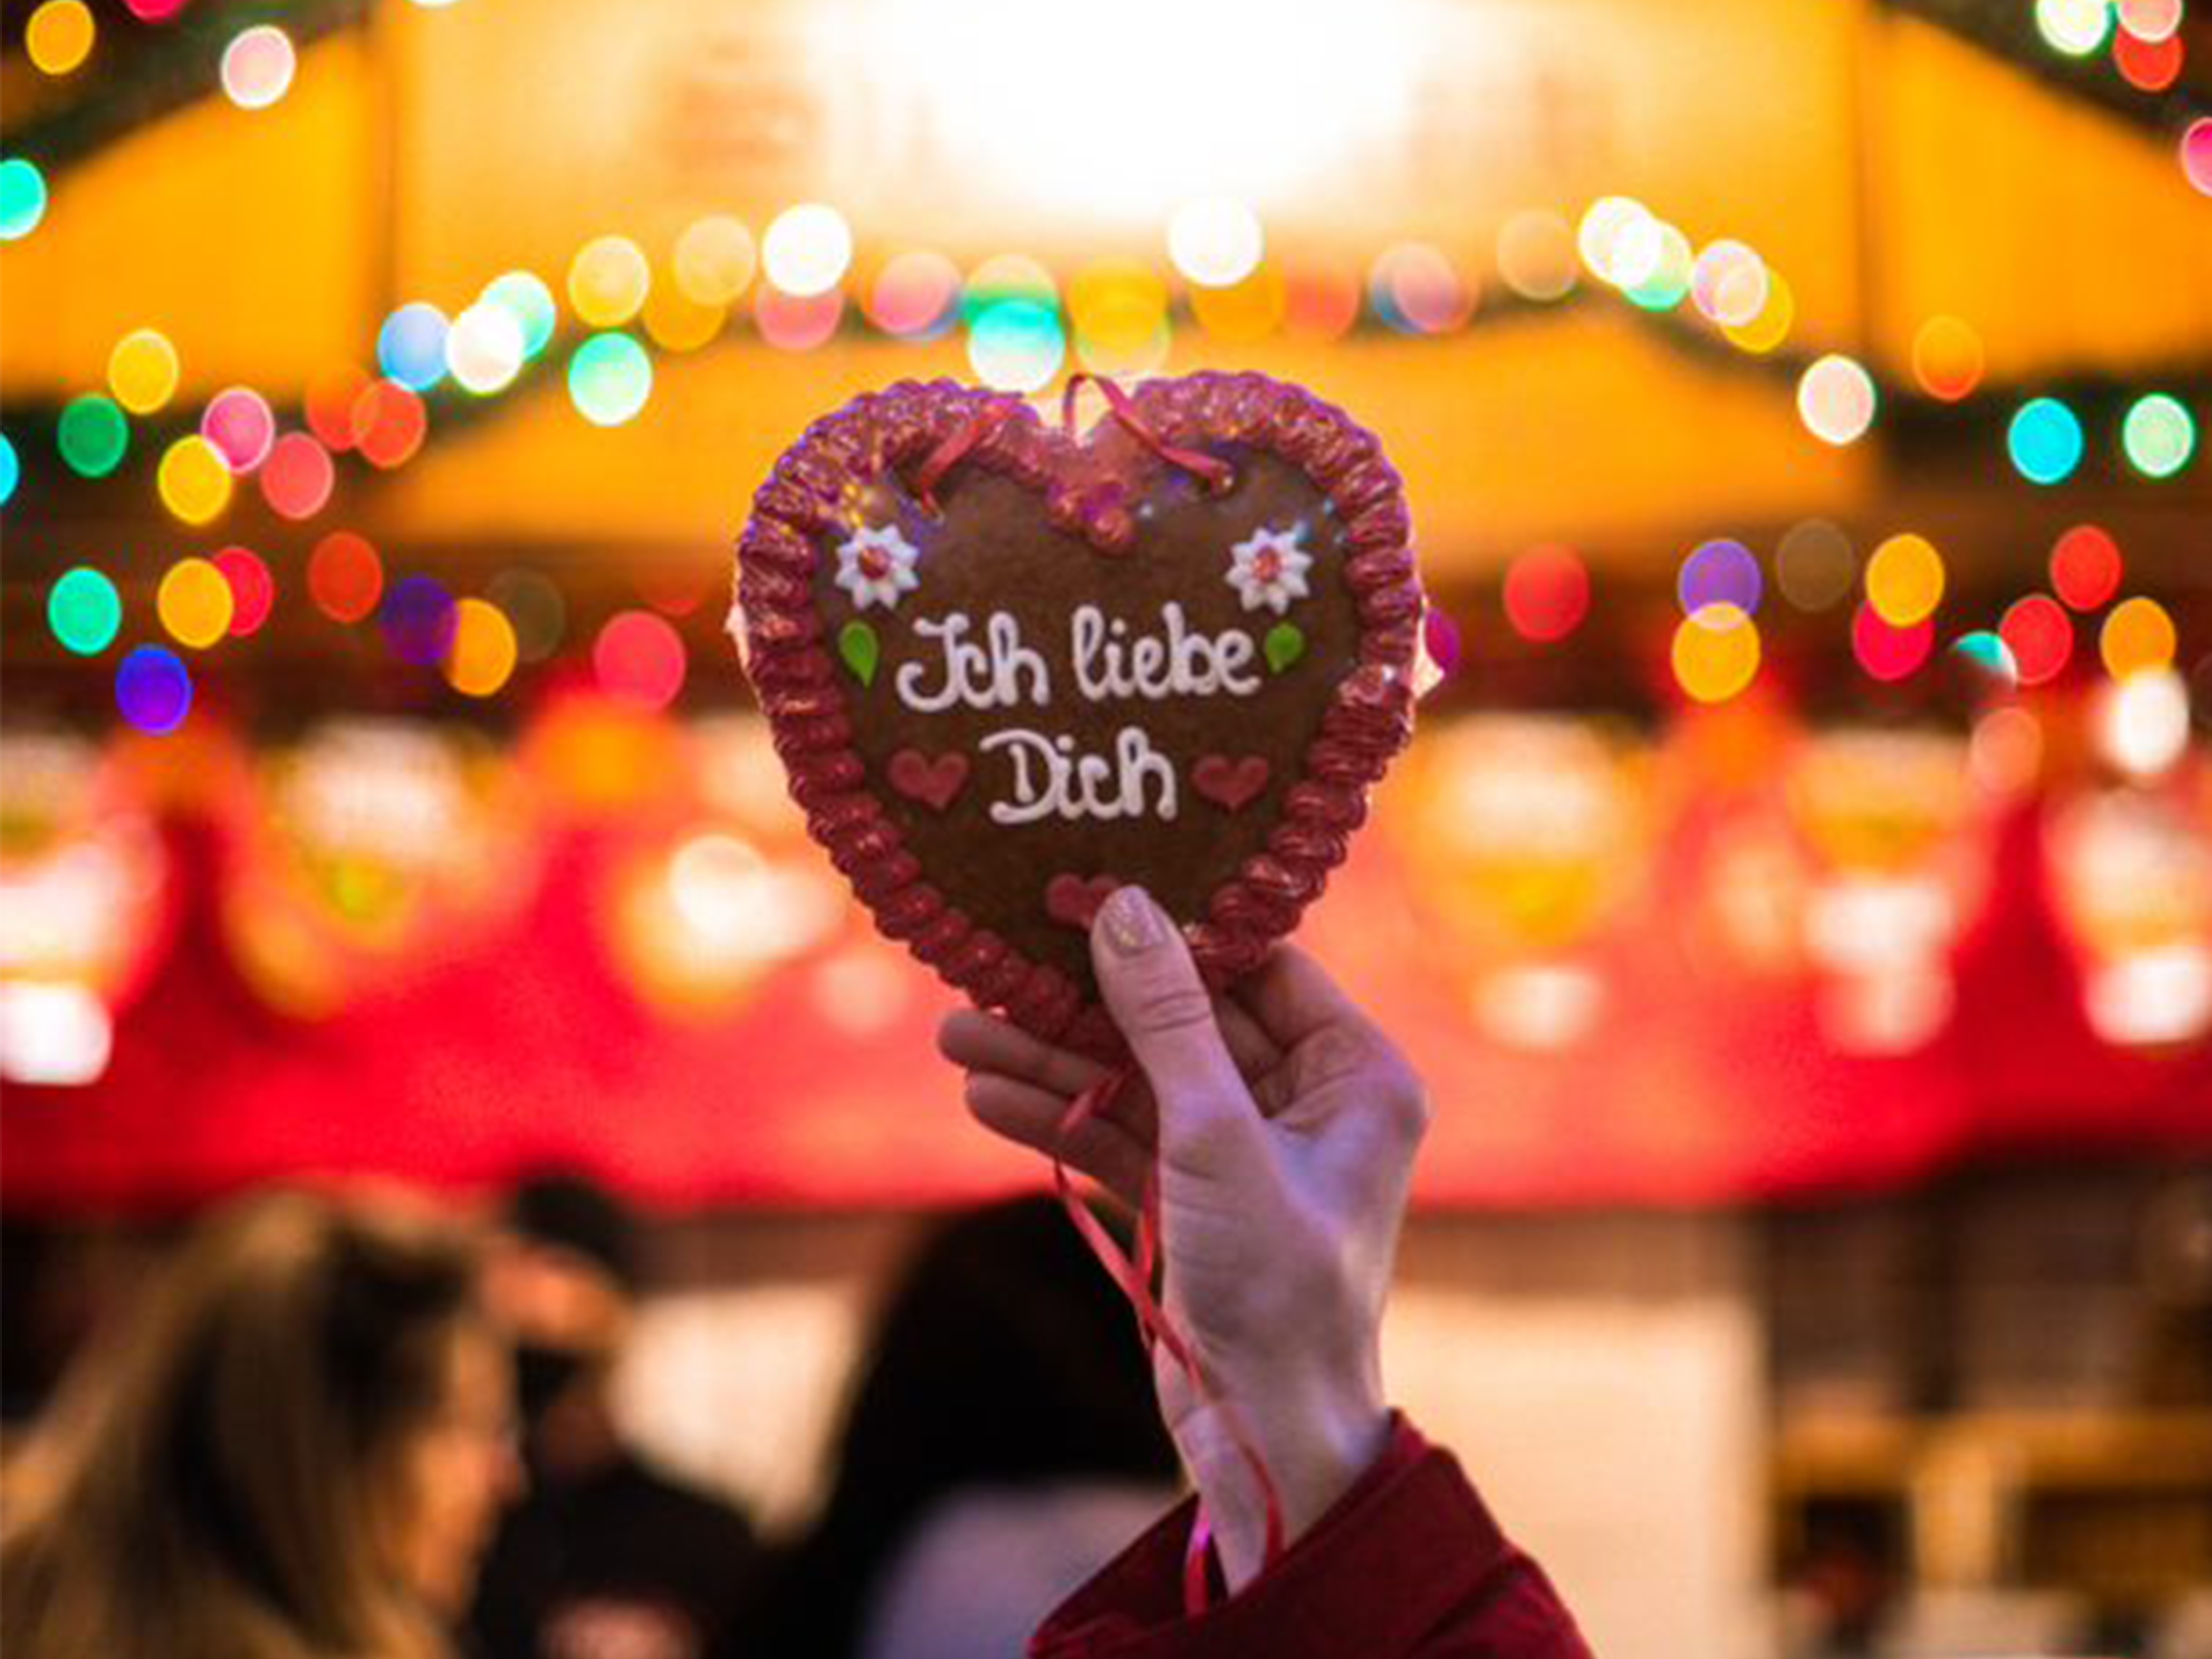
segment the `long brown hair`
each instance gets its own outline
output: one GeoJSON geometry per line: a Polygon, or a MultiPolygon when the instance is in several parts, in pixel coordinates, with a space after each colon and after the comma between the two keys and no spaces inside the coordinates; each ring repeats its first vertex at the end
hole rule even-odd
{"type": "Polygon", "coordinates": [[[354,1206],[319,1195],[289,1193],[254,1200],[205,1227],[149,1295],[114,1352],[94,1354],[15,1469],[0,1550],[0,1650],[24,1659],[444,1659],[444,1638],[399,1581],[385,1545],[402,1449],[440,1410],[456,1336],[474,1311],[475,1261],[465,1238],[425,1217],[354,1206]]]}

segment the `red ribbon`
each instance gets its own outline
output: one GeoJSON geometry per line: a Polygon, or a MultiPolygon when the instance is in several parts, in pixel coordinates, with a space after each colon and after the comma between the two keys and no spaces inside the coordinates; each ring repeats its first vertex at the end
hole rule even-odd
{"type": "Polygon", "coordinates": [[[1075,401],[1081,387],[1088,382],[1096,385],[1107,400],[1112,417],[1139,442],[1165,462],[1199,476],[1211,493],[1222,493],[1233,486],[1236,474],[1228,463],[1208,452],[1168,445],[1144,419],[1130,397],[1112,379],[1088,373],[1078,373],[1069,378],[1063,397],[1062,422],[1064,431],[1072,438],[1075,428],[1075,401]]]}
{"type": "Polygon", "coordinates": [[[965,422],[945,438],[924,461],[913,477],[916,497],[932,518],[942,515],[935,490],[950,469],[987,440],[1012,416],[1019,404],[1003,398],[979,405],[965,422]]]}
{"type": "MultiPolygon", "coordinates": [[[[1252,1472],[1262,1497],[1265,1534],[1262,1571],[1279,1561],[1286,1547],[1285,1519],[1279,1490],[1237,1405],[1205,1373],[1194,1349],[1151,1289],[1161,1240],[1161,1195],[1157,1165],[1147,1173],[1137,1220],[1133,1261],[1073,1190],[1063,1161],[1055,1154],[1052,1168],[1059,1196],[1076,1229],[1133,1307],[1147,1346],[1164,1348],[1201,1396],[1221,1415],[1238,1453],[1252,1472]]],[[[1214,1531],[1201,1498],[1184,1558],[1185,1609],[1192,1618],[1206,1611],[1213,1600],[1208,1560],[1214,1531]]],[[[1058,1126],[1058,1140],[1063,1144],[1084,1122],[1107,1110],[1135,1073],[1122,1067],[1076,1097],[1058,1126]]]]}

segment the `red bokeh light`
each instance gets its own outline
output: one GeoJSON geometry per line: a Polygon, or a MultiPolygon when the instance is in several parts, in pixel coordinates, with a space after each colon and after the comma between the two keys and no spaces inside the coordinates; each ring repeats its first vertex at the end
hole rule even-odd
{"type": "Polygon", "coordinates": [[[363,537],[351,531],[338,531],[322,538],[310,556],[307,572],[308,589],[316,605],[328,616],[342,622],[358,622],[373,613],[383,589],[384,572],[376,549],[363,537]]]}
{"type": "Polygon", "coordinates": [[[602,628],[594,643],[592,657],[594,672],[602,689],[614,700],[649,709],[663,709],[673,701],[684,685],[687,663],[685,646],[674,627],[658,614],[643,611],[625,611],[612,617],[602,628]]]}
{"type": "Polygon", "coordinates": [[[2034,594],[2018,601],[2007,611],[1999,629],[2000,636],[2013,656],[2022,686],[2039,685],[2055,679],[2065,669],[2076,646],[2073,620],[2057,601],[2044,594],[2034,594]]]}
{"type": "Polygon", "coordinates": [[[2066,605],[2079,612],[2091,611],[2108,602],[2117,590],[2124,573],[2124,561],[2115,540],[2099,526],[2084,524],[2068,529],[2055,543],[2050,561],[2050,576],[2055,592],[2066,605]]]}
{"type": "Polygon", "coordinates": [[[1576,553],[1561,545],[1543,545],[1529,549],[1513,562],[1505,577],[1503,599],[1509,623],[1522,637],[1536,642],[1554,642],[1574,633],[1588,613],[1591,588],[1586,568],[1576,553]]]}
{"type": "Polygon", "coordinates": [[[249,637],[262,628],[273,609],[276,593],[275,580],[267,564],[248,548],[232,544],[215,553],[211,561],[226,579],[232,595],[233,609],[229,631],[232,637],[249,637]]]}

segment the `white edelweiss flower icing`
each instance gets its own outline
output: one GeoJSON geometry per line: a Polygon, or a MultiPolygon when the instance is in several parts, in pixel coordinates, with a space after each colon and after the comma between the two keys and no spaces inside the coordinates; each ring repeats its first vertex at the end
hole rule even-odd
{"type": "Polygon", "coordinates": [[[1278,615],[1286,613],[1292,600],[1310,596],[1306,575],[1313,560],[1299,544],[1309,526],[1303,518],[1286,530],[1263,526],[1231,549],[1231,564],[1224,579],[1237,590],[1245,611],[1268,609],[1278,615]]]}
{"type": "Polygon", "coordinates": [[[895,525],[885,525],[859,529],[838,546],[835,581],[851,597],[856,609],[864,611],[878,603],[887,610],[896,608],[901,593],[919,587],[914,567],[919,552],[895,525]]]}

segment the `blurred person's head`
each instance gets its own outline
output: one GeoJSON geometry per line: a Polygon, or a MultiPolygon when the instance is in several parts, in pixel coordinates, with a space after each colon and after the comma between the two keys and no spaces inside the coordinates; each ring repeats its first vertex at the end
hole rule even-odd
{"type": "Polygon", "coordinates": [[[944,1500],[974,1488],[1035,1489],[1077,1481],[1169,1483],[1179,1470],[1174,1449],[1160,1421],[1149,1363],[1127,1302],[1087,1249],[1059,1202],[1042,1195],[1012,1199],[951,1214],[934,1223],[892,1286],[858,1367],[842,1426],[830,1493],[813,1531],[794,1550],[768,1612],[771,1632],[824,1656],[848,1649],[871,1587],[911,1529],[944,1500]]]}
{"type": "Polygon", "coordinates": [[[440,1622],[463,1605],[498,1510],[516,1483],[506,1353],[476,1308],[476,1256],[464,1238],[427,1217],[296,1193],[253,1200],[202,1228],[111,1343],[89,1351],[29,1455],[36,1468],[10,1507],[0,1551],[0,1646],[14,1659],[410,1659],[444,1652],[440,1622]]]}
{"type": "Polygon", "coordinates": [[[514,1343],[519,1397],[532,1460],[550,1476],[586,1472],[619,1451],[605,1394],[628,1334],[638,1273],[638,1248],[634,1221],[615,1196],[584,1176],[546,1173],[524,1180],[510,1196],[487,1281],[491,1309],[514,1343]]]}

